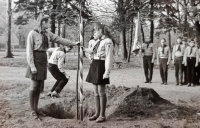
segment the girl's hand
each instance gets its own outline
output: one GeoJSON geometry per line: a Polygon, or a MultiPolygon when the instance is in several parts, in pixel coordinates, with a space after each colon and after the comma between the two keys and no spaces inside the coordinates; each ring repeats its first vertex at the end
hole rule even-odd
{"type": "Polygon", "coordinates": [[[32,74],[37,74],[37,70],[33,71],[32,70],[32,74]]]}
{"type": "Polygon", "coordinates": [[[109,75],[108,74],[104,74],[103,77],[103,79],[108,79],[109,77],[109,75]]]}
{"type": "Polygon", "coordinates": [[[32,68],[31,71],[32,74],[37,74],[37,69],[36,68],[32,68]]]}

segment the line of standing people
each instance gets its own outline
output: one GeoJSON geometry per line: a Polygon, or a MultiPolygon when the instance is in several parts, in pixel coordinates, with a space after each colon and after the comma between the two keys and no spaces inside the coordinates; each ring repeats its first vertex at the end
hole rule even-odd
{"type": "Polygon", "coordinates": [[[176,85],[183,85],[192,86],[199,85],[200,77],[200,49],[197,43],[193,40],[190,40],[187,44],[187,40],[186,38],[180,39],[182,38],[178,37],[176,43],[173,47],[173,49],[169,49],[171,48],[166,44],[166,40],[165,38],[161,39],[160,44],[160,45],[156,50],[153,43],[149,40],[151,39],[147,37],[147,40],[144,44],[143,42],[142,46],[143,64],[145,77],[146,79],[145,83],[151,83],[152,81],[153,71],[155,56],[157,56],[157,64],[159,67],[161,79],[162,80],[161,84],[167,85],[168,77],[168,67],[171,61],[175,68],[176,85]]]}

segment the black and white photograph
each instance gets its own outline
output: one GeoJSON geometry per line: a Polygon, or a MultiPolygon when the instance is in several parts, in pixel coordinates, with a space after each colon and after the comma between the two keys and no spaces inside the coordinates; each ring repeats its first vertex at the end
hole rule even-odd
{"type": "Polygon", "coordinates": [[[200,0],[0,0],[0,103],[0,128],[200,128],[200,0]]]}

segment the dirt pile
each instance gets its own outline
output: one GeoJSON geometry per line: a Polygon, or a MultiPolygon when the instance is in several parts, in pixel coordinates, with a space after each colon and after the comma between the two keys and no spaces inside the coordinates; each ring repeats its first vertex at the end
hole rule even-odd
{"type": "MultiPolygon", "coordinates": [[[[173,104],[159,96],[159,94],[151,88],[140,88],[139,86],[136,88],[129,88],[122,86],[116,87],[113,85],[107,87],[107,97],[108,99],[106,113],[107,118],[109,119],[122,118],[120,119],[129,118],[134,120],[150,118],[173,119],[173,120],[187,118],[196,118],[192,115],[195,115],[196,111],[196,110],[189,108],[185,108],[177,106],[173,104]]],[[[71,119],[76,118],[76,105],[75,94],[77,94],[73,91],[69,91],[65,97],[69,96],[73,99],[69,100],[64,99],[66,98],[61,99],[57,103],[47,104],[43,109],[45,113],[49,116],[60,119],[71,119]]],[[[84,91],[85,98],[84,103],[84,117],[88,117],[94,114],[95,112],[95,107],[94,96],[93,92],[86,90],[88,91],[84,91]]]]}

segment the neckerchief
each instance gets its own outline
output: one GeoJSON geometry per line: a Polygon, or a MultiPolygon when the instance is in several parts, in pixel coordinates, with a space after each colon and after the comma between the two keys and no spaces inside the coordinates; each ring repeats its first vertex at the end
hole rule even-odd
{"type": "Polygon", "coordinates": [[[93,53],[96,54],[97,52],[97,50],[100,44],[101,40],[100,38],[96,44],[93,49],[93,53]]]}
{"type": "Polygon", "coordinates": [[[178,49],[176,50],[181,52],[180,44],[178,44],[178,49]]]}
{"type": "Polygon", "coordinates": [[[192,50],[194,46],[193,45],[190,49],[190,56],[192,54],[192,50]]]}
{"type": "Polygon", "coordinates": [[[167,46],[165,45],[163,46],[162,47],[162,52],[164,55],[164,48],[167,46]]]}
{"type": "Polygon", "coordinates": [[[40,32],[36,29],[33,31],[37,31],[36,32],[41,34],[42,36],[42,44],[44,49],[48,48],[48,44],[49,46],[48,41],[48,37],[45,35],[46,31],[44,30],[40,32]]]}

